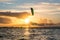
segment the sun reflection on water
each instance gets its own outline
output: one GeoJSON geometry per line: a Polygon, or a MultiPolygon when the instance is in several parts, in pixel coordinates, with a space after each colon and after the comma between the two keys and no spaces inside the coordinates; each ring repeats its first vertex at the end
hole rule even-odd
{"type": "Polygon", "coordinates": [[[25,34],[25,38],[28,40],[29,38],[30,33],[29,32],[29,26],[26,26],[24,36],[25,34]]]}

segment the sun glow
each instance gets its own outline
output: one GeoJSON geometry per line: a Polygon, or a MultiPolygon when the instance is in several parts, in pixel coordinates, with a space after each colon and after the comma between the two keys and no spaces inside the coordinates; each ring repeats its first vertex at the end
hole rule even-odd
{"type": "Polygon", "coordinates": [[[12,20],[12,24],[29,24],[30,23],[30,19],[29,18],[21,19],[15,18],[11,18],[15,20],[12,20]]]}
{"type": "Polygon", "coordinates": [[[25,24],[29,24],[30,22],[29,18],[27,18],[24,20],[25,24]]]}
{"type": "Polygon", "coordinates": [[[22,24],[27,25],[28,25],[32,22],[30,21],[34,21],[32,20],[33,18],[33,16],[28,16],[27,18],[23,19],[18,18],[14,17],[10,18],[12,22],[12,24],[15,24],[13,25],[18,24],[24,25],[22,24]]]}

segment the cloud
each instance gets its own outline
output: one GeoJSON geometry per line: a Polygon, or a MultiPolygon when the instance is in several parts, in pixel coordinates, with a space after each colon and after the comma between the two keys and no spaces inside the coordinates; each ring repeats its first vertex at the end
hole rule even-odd
{"type": "Polygon", "coordinates": [[[15,3],[9,2],[4,2],[4,4],[9,4],[7,5],[13,4],[15,3]]]}
{"type": "Polygon", "coordinates": [[[14,8],[20,9],[21,8],[29,11],[31,7],[34,8],[35,12],[36,12],[40,13],[38,12],[43,13],[53,13],[54,15],[55,12],[59,12],[60,8],[60,3],[51,3],[42,2],[34,4],[32,3],[25,3],[22,5],[18,5],[14,8]]]}
{"type": "Polygon", "coordinates": [[[8,18],[0,17],[0,24],[7,24],[11,23],[11,20],[8,18]]]}
{"type": "Polygon", "coordinates": [[[30,14],[26,12],[21,12],[19,13],[15,12],[17,13],[5,12],[0,12],[0,16],[8,16],[20,18],[25,18],[30,15],[30,14]]]}
{"type": "Polygon", "coordinates": [[[7,10],[0,10],[0,12],[10,12],[8,11],[15,12],[21,12],[18,10],[11,9],[7,10]]]}
{"type": "Polygon", "coordinates": [[[14,8],[20,9],[20,8],[24,10],[27,10],[29,13],[30,11],[31,6],[34,10],[35,14],[36,17],[41,18],[49,18],[53,20],[54,22],[60,22],[59,19],[60,21],[59,17],[60,19],[60,3],[51,3],[41,2],[39,3],[25,3],[21,5],[18,5],[14,8]],[[57,15],[56,16],[56,14],[57,14],[57,15]],[[56,20],[57,20],[58,21],[56,21],[56,20]]]}
{"type": "MultiPolygon", "coordinates": [[[[11,24],[11,25],[14,24],[18,24],[19,22],[22,23],[21,20],[26,19],[30,14],[26,12],[0,12],[0,24],[11,24]]],[[[2,26],[3,26],[4,25],[2,25],[2,26]]]]}
{"type": "MultiPolygon", "coordinates": [[[[12,9],[9,9],[9,10],[4,10],[4,11],[12,11],[13,12],[13,11],[16,12],[17,11],[19,12],[20,11],[21,12],[22,11],[22,12],[25,11],[25,12],[29,12],[30,14],[31,10],[30,9],[31,7],[34,8],[34,10],[36,17],[47,17],[47,18],[50,18],[54,20],[54,19],[60,20],[60,19],[59,19],[55,17],[55,14],[57,14],[57,17],[60,17],[60,16],[58,16],[58,15],[60,15],[60,3],[45,3],[45,2],[36,3],[36,4],[35,3],[25,3],[21,5],[19,4],[18,5],[12,7],[12,9]],[[53,18],[55,18],[53,19],[53,18]],[[38,16],[39,15],[39,16],[38,16]]],[[[21,14],[18,13],[18,14],[13,14],[13,13],[12,14],[6,14],[2,16],[11,16],[11,17],[17,17],[17,18],[21,18],[21,17],[24,18],[25,15],[25,13],[24,16],[21,16],[21,14]]],[[[3,10],[0,10],[0,11],[3,11],[3,10]]]]}
{"type": "Polygon", "coordinates": [[[0,2],[8,2],[13,0],[0,0],[0,2]]]}
{"type": "Polygon", "coordinates": [[[35,8],[46,7],[47,6],[48,7],[59,6],[60,6],[60,3],[49,3],[41,2],[39,3],[35,3],[37,4],[31,3],[25,3],[21,5],[17,5],[16,8],[21,8],[19,7],[23,8],[27,8],[31,7],[35,8]]]}
{"type": "MultiPolygon", "coordinates": [[[[13,12],[19,11],[17,12],[21,11],[25,11],[30,13],[30,11],[31,13],[30,8],[33,7],[35,11],[35,13],[51,13],[49,14],[53,13],[54,15],[55,12],[59,12],[60,8],[60,3],[49,3],[45,2],[41,2],[39,3],[24,3],[21,5],[19,4],[15,6],[11,7],[9,5],[8,9],[9,8],[8,10],[3,10],[6,11],[15,11],[13,12]]],[[[2,10],[0,10],[0,11],[4,11],[2,10]]],[[[10,4],[12,3],[7,3],[10,4]]]]}
{"type": "Polygon", "coordinates": [[[14,0],[0,0],[0,2],[4,4],[4,5],[6,4],[10,5],[8,4],[14,4],[14,0]]]}

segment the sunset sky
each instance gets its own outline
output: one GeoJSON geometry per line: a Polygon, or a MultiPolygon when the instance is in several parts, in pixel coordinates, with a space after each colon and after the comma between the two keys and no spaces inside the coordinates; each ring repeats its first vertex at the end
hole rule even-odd
{"type": "Polygon", "coordinates": [[[34,8],[35,15],[34,16],[35,18],[33,19],[40,19],[45,18],[50,19],[54,22],[56,23],[60,22],[60,0],[0,0],[0,12],[10,11],[13,12],[27,12],[32,13],[30,12],[31,10],[30,9],[31,7],[34,8]]]}

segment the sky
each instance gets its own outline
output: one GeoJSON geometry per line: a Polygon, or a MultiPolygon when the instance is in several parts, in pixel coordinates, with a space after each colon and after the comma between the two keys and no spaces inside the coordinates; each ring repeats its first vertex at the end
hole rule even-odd
{"type": "Polygon", "coordinates": [[[31,7],[34,8],[35,15],[33,16],[37,17],[33,19],[39,18],[37,19],[40,19],[45,18],[53,20],[53,22],[57,23],[60,22],[60,0],[0,0],[0,12],[10,11],[13,12],[27,12],[31,13],[30,10],[31,7]]]}

